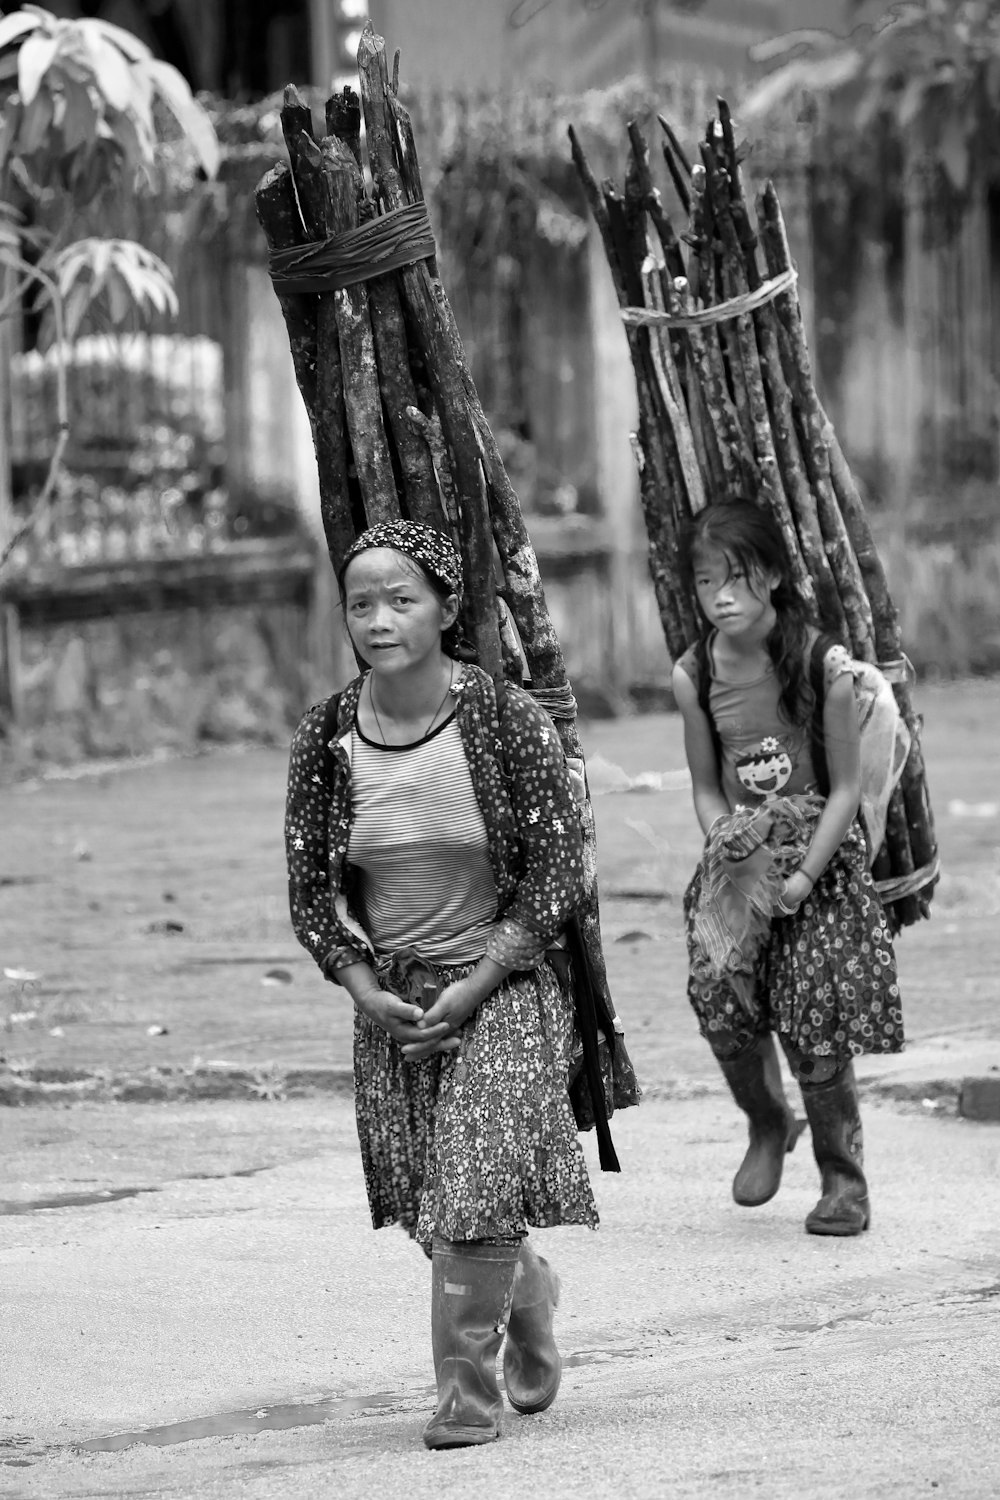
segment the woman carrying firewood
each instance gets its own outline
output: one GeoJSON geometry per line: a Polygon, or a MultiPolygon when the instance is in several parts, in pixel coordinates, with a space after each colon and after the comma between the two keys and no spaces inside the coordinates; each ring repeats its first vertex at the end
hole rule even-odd
{"type": "Polygon", "coordinates": [[[858,819],[860,788],[859,730],[850,657],[841,645],[819,647],[820,704],[810,673],[818,633],[794,584],[781,530],[763,508],[739,499],[709,505],[692,522],[685,551],[685,573],[702,612],[703,636],[674,665],[673,688],[683,719],[696,813],[707,841],[685,899],[689,957],[688,996],[737,1103],[749,1119],[749,1147],[732,1185],[737,1204],[756,1207],[773,1197],[800,1129],[783,1093],[775,1033],[802,1092],[823,1194],[805,1221],[808,1233],[849,1237],[869,1228],[871,1207],[862,1162],[862,1134],[852,1057],[901,1050],[903,1033],[894,954],[886,920],[868,868],[866,841],[858,819]]]}
{"type": "Polygon", "coordinates": [[[508,1399],[519,1413],[541,1412],[554,1401],[562,1368],[551,1328],[559,1281],[527,1242],[527,1225],[596,1224],[598,1218],[566,1086],[575,1029],[573,1000],[548,954],[584,890],[580,818],[558,735],[527,692],[511,687],[501,712],[488,674],[455,658],[454,632],[462,589],[461,561],[447,537],[429,526],[398,520],[370,528],[351,545],[339,578],[347,625],[356,652],[369,667],[338,696],[306,712],[292,743],[286,814],[291,913],[295,932],[328,979],[344,987],[355,1006],[355,1095],[362,1159],[374,1226],[400,1223],[432,1258],[432,1340],[439,1400],[423,1439],[430,1449],[479,1444],[499,1437],[502,1409],[495,1362],[506,1329],[503,1369],[508,1399]]]}

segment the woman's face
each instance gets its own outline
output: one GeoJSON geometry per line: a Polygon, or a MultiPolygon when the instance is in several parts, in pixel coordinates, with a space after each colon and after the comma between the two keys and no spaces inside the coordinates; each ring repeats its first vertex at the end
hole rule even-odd
{"type": "Polygon", "coordinates": [[[454,622],[458,611],[457,597],[451,594],[443,603],[415,562],[391,548],[372,548],[358,554],[349,564],[344,577],[344,613],[351,640],[362,659],[376,671],[394,676],[423,664],[429,657],[441,654],[441,633],[454,622]]]}
{"type": "Polygon", "coordinates": [[[724,634],[741,635],[756,626],[772,608],[770,595],[779,580],[775,574],[760,572],[748,574],[741,565],[716,546],[699,547],[694,557],[694,580],[698,602],[709,623],[724,634]]]}

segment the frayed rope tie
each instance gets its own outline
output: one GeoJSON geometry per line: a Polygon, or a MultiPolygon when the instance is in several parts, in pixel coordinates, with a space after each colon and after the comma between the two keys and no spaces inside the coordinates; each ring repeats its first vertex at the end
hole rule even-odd
{"type": "Polygon", "coordinates": [[[425,205],[422,201],[400,209],[393,210],[362,225],[322,241],[271,251],[269,269],[276,294],[283,295],[329,292],[357,284],[435,255],[436,245],[425,205]]]}
{"type": "Polygon", "coordinates": [[[701,329],[754,311],[793,287],[797,279],[797,273],[790,268],[755,289],[722,302],[686,313],[674,313],[642,307],[626,306],[621,309],[622,320],[629,326],[660,326],[672,328],[701,329]]]}

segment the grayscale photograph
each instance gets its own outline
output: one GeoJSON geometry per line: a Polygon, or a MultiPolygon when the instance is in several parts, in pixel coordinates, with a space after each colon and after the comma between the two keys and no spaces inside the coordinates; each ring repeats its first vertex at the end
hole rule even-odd
{"type": "Polygon", "coordinates": [[[0,9],[0,1491],[9,1500],[465,1500],[480,1493],[548,1500],[995,1500],[1000,1475],[1000,0],[51,0],[0,9]]]}

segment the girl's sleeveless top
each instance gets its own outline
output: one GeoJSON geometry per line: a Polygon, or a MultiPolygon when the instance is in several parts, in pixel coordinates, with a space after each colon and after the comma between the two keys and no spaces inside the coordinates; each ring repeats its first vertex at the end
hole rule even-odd
{"type": "MultiPolygon", "coordinates": [[[[816,774],[811,754],[809,725],[791,726],[778,711],[780,687],[772,665],[755,681],[736,683],[721,682],[714,674],[714,634],[707,642],[707,656],[712,673],[709,691],[709,706],[721,747],[721,787],[730,807],[759,805],[770,795],[793,795],[817,791],[816,774]]],[[[828,653],[827,681],[840,670],[850,670],[849,657],[838,646],[828,653]]],[[[691,647],[678,661],[697,688],[699,668],[698,653],[691,647]]]]}
{"type": "Polygon", "coordinates": [[[353,812],[347,859],[359,870],[366,929],[379,956],[412,946],[433,962],[448,964],[470,963],[482,957],[497,910],[497,891],[490,863],[486,828],[475,794],[455,716],[423,739],[408,746],[383,746],[366,739],[356,726],[342,741],[351,759],[353,812]]]}

